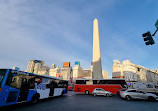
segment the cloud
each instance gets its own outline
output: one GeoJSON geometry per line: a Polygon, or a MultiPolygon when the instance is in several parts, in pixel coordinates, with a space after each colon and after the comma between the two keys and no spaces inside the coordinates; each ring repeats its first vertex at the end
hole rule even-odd
{"type": "Polygon", "coordinates": [[[0,30],[2,31],[0,34],[0,49],[1,53],[0,54],[0,58],[3,58],[0,63],[1,67],[7,67],[12,68],[10,67],[16,66],[20,67],[25,70],[27,65],[27,61],[31,59],[42,59],[45,61],[47,61],[46,64],[56,63],[60,65],[61,67],[62,62],[67,61],[73,62],[78,60],[86,67],[90,67],[90,62],[85,59],[76,56],[71,54],[71,51],[67,51],[64,47],[64,44],[62,47],[63,49],[59,48],[58,48],[57,44],[53,45],[55,41],[56,42],[60,42],[58,43],[59,47],[61,45],[60,40],[64,40],[66,45],[69,45],[74,47],[78,47],[84,50],[89,50],[90,48],[88,42],[84,41],[80,36],[81,35],[77,34],[66,27],[70,24],[71,25],[72,25],[71,20],[67,21],[70,17],[74,16],[71,12],[59,8],[55,10],[59,10],[58,11],[53,13],[47,12],[49,13],[42,12],[39,8],[41,7],[39,6],[34,7],[36,8],[30,7],[28,7],[26,2],[17,0],[11,1],[7,0],[9,1],[1,1],[0,6],[0,30]],[[43,37],[48,33],[49,33],[55,37],[53,38],[58,38],[58,40],[54,41],[51,42],[47,40],[45,42],[44,38],[48,39],[50,37],[43,37]],[[65,20],[60,20],[61,18],[65,16],[65,15],[69,16],[69,18],[65,18],[65,20]],[[57,13],[56,18],[52,17],[53,16],[55,15],[52,15],[57,13]],[[58,13],[63,14],[61,17],[58,13]],[[78,44],[80,45],[76,45],[76,43],[78,44]],[[50,32],[53,31],[53,33],[50,32]]]}

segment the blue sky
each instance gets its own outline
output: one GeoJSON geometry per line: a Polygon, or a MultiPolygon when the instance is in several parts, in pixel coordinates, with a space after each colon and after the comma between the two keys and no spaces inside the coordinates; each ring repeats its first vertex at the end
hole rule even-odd
{"type": "Polygon", "coordinates": [[[155,37],[156,44],[151,46],[146,46],[143,41],[142,34],[149,30],[153,33],[156,29],[154,25],[158,17],[157,13],[158,9],[158,0],[89,0],[23,0],[0,0],[0,64],[1,68],[11,68],[14,66],[20,67],[22,70],[26,70],[27,66],[29,60],[34,59],[40,59],[45,61],[46,65],[51,66],[52,63],[56,63],[57,65],[61,67],[63,62],[70,61],[73,68],[75,61],[80,61],[82,68],[89,68],[92,60],[93,26],[93,20],[97,17],[99,24],[99,29],[101,49],[102,68],[109,72],[109,76],[111,77],[113,60],[117,59],[121,60],[130,59],[131,62],[149,68],[153,69],[158,68],[158,39],[155,37]]]}

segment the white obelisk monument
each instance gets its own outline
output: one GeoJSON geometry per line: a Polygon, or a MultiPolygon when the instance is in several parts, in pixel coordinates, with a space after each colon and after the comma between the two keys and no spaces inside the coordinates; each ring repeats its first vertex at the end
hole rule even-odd
{"type": "Polygon", "coordinates": [[[98,21],[96,18],[93,23],[93,63],[92,67],[93,65],[92,72],[92,78],[95,79],[102,79],[103,78],[102,73],[101,57],[100,47],[99,34],[98,21]]]}

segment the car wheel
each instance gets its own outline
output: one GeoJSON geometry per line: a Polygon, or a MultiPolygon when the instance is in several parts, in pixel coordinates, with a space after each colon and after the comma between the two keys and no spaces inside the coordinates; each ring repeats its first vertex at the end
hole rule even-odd
{"type": "Polygon", "coordinates": [[[87,91],[86,89],[85,94],[88,95],[89,93],[88,89],[87,91]]]}
{"type": "Polygon", "coordinates": [[[148,99],[148,100],[154,102],[152,101],[156,101],[154,97],[149,96],[148,99]]]}
{"type": "Polygon", "coordinates": [[[94,93],[93,96],[96,96],[98,94],[94,93]]]}
{"type": "Polygon", "coordinates": [[[125,98],[126,100],[130,101],[131,99],[131,97],[127,95],[125,98]]]}
{"type": "Polygon", "coordinates": [[[106,96],[109,97],[110,96],[107,92],[106,96]]]}

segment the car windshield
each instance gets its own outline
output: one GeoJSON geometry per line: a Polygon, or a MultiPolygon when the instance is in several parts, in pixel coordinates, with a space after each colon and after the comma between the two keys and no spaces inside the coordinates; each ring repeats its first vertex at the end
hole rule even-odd
{"type": "Polygon", "coordinates": [[[6,70],[4,69],[0,69],[0,87],[1,85],[1,84],[3,80],[6,70]]]}
{"type": "Polygon", "coordinates": [[[129,90],[126,92],[138,92],[135,90],[129,90]]]}
{"type": "Polygon", "coordinates": [[[121,91],[126,91],[128,89],[121,89],[121,91]]]}

